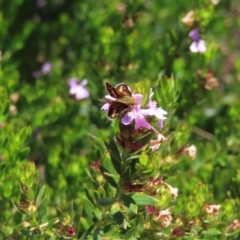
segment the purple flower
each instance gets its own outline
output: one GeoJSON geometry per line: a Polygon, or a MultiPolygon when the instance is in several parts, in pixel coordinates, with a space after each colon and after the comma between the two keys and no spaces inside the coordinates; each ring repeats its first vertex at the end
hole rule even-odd
{"type": "Polygon", "coordinates": [[[33,77],[36,78],[40,77],[41,75],[42,74],[38,71],[34,71],[32,74],[33,77]]]}
{"type": "Polygon", "coordinates": [[[200,32],[198,28],[197,28],[193,30],[189,33],[189,36],[192,40],[193,41],[191,45],[190,46],[190,51],[195,53],[198,52],[202,53],[206,51],[207,50],[205,42],[203,39],[200,39],[200,32]]]}
{"type": "Polygon", "coordinates": [[[86,79],[82,80],[83,81],[79,84],[78,85],[78,80],[75,76],[74,78],[69,79],[68,83],[69,87],[70,87],[69,92],[71,95],[75,95],[75,97],[77,100],[81,100],[82,99],[87,98],[89,97],[89,93],[88,90],[85,89],[85,85],[87,85],[87,81],[86,79]]]}
{"type": "MultiPolygon", "coordinates": [[[[143,95],[141,94],[133,94],[132,97],[133,97],[137,100],[137,104],[130,107],[133,109],[131,111],[126,113],[126,114],[121,120],[121,122],[125,125],[129,125],[134,119],[135,123],[134,128],[136,130],[142,127],[148,129],[152,129],[152,128],[151,124],[147,121],[146,117],[149,116],[154,116],[159,119],[158,124],[158,125],[161,130],[163,120],[166,119],[165,114],[167,114],[167,112],[162,109],[157,107],[157,103],[154,101],[152,101],[153,92],[151,91],[148,103],[148,105],[146,109],[142,109],[141,107],[143,95]]],[[[107,103],[103,105],[101,109],[107,112],[109,108],[110,104],[107,103]]],[[[110,98],[107,95],[106,98],[110,98]]]]}
{"type": "Polygon", "coordinates": [[[51,72],[51,70],[52,66],[50,62],[47,62],[42,65],[42,70],[41,68],[42,73],[46,74],[51,72]]]}

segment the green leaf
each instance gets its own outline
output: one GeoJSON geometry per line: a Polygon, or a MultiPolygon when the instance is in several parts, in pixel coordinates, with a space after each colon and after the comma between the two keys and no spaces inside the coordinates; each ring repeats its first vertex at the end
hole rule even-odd
{"type": "Polygon", "coordinates": [[[125,206],[130,207],[131,204],[135,204],[134,200],[131,198],[131,195],[127,195],[123,194],[122,196],[122,200],[125,206]]]}
{"type": "Polygon", "coordinates": [[[105,179],[109,184],[115,188],[118,188],[118,186],[114,179],[110,176],[108,175],[112,175],[106,170],[108,169],[106,169],[102,166],[99,167],[102,174],[105,179]]]}
{"type": "Polygon", "coordinates": [[[102,220],[102,212],[97,209],[96,208],[93,212],[94,214],[98,220],[102,220]]]}
{"type": "Polygon", "coordinates": [[[111,155],[111,158],[112,164],[114,168],[119,175],[121,175],[122,170],[121,166],[121,162],[117,160],[111,155]]]}
{"type": "Polygon", "coordinates": [[[115,202],[114,198],[103,198],[99,199],[98,203],[103,206],[107,206],[113,204],[115,202]]]}
{"type": "Polygon", "coordinates": [[[113,158],[119,162],[121,161],[121,159],[120,154],[115,141],[111,139],[109,142],[110,143],[105,143],[106,146],[110,154],[113,158]]]}
{"type": "Polygon", "coordinates": [[[103,238],[99,235],[101,234],[101,230],[102,229],[99,228],[95,229],[95,230],[93,234],[93,240],[100,240],[103,238]]]}
{"type": "Polygon", "coordinates": [[[0,88],[0,123],[4,122],[6,120],[8,111],[8,107],[9,103],[7,91],[5,88],[1,87],[0,88]]]}
{"type": "Polygon", "coordinates": [[[81,205],[75,212],[74,216],[74,220],[77,222],[82,216],[83,210],[83,206],[81,205]]]}
{"type": "Polygon", "coordinates": [[[210,228],[206,231],[203,231],[203,234],[206,235],[211,235],[212,236],[219,235],[222,233],[220,231],[214,228],[210,228]]]}
{"type": "Polygon", "coordinates": [[[148,161],[148,156],[144,153],[142,153],[139,159],[141,164],[144,165],[146,165],[148,161]]]}
{"type": "Polygon", "coordinates": [[[124,216],[120,211],[116,211],[118,212],[115,212],[112,216],[114,220],[117,224],[122,225],[124,221],[124,216]]]}
{"type": "Polygon", "coordinates": [[[86,188],[88,187],[85,187],[84,190],[86,194],[86,198],[87,197],[89,201],[91,201],[92,204],[94,204],[94,200],[92,194],[91,195],[92,191],[90,191],[86,188]]]}
{"type": "Polygon", "coordinates": [[[86,240],[88,236],[94,228],[96,226],[94,225],[90,226],[81,236],[78,236],[78,239],[81,240],[86,240]]]}
{"type": "Polygon", "coordinates": [[[28,188],[27,193],[27,199],[30,201],[34,201],[35,199],[35,194],[32,188],[28,188]]]}
{"type": "Polygon", "coordinates": [[[138,206],[136,204],[132,204],[131,202],[129,209],[131,211],[136,214],[137,214],[138,210],[138,206]]]}
{"type": "Polygon", "coordinates": [[[94,209],[96,208],[94,206],[84,195],[82,199],[83,201],[84,210],[85,210],[88,217],[92,218],[92,214],[94,209]]]}
{"type": "Polygon", "coordinates": [[[125,239],[129,240],[135,232],[136,231],[136,227],[132,227],[134,228],[131,228],[127,231],[123,237],[123,239],[125,239]]]}
{"type": "Polygon", "coordinates": [[[19,152],[19,157],[22,159],[26,159],[29,154],[30,150],[30,148],[28,147],[24,147],[23,149],[22,147],[20,154],[19,152]]]}
{"type": "Polygon", "coordinates": [[[158,199],[155,198],[148,195],[140,194],[132,194],[131,197],[137,205],[149,205],[154,204],[158,202],[158,199]]]}
{"type": "Polygon", "coordinates": [[[36,203],[38,207],[41,203],[44,195],[45,190],[45,186],[44,184],[38,193],[36,199],[36,203]]]}

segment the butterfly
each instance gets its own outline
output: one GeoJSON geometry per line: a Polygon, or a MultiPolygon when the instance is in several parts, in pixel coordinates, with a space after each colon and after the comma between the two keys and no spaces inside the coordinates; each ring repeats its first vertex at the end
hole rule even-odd
{"type": "Polygon", "coordinates": [[[102,99],[101,100],[101,101],[109,104],[108,117],[110,119],[120,118],[122,117],[131,109],[130,106],[137,104],[137,100],[132,97],[132,94],[129,88],[125,83],[121,83],[117,85],[114,87],[110,84],[106,82],[106,88],[108,92],[111,97],[115,98],[114,100],[106,97],[102,99]]]}

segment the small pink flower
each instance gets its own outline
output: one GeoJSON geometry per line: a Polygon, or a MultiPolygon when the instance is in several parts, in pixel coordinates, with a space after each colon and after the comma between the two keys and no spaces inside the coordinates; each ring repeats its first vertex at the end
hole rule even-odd
{"type": "Polygon", "coordinates": [[[240,221],[237,219],[233,220],[233,221],[228,227],[229,230],[233,230],[240,229],[240,221]]]}
{"type": "Polygon", "coordinates": [[[159,211],[157,216],[156,217],[159,222],[160,220],[160,222],[162,226],[162,227],[166,228],[167,227],[171,224],[172,218],[171,214],[169,209],[167,209],[165,210],[159,211]]]}
{"type": "Polygon", "coordinates": [[[219,212],[221,205],[214,205],[206,204],[203,208],[203,209],[205,212],[213,217],[217,215],[219,212]]]}
{"type": "Polygon", "coordinates": [[[52,68],[52,64],[49,62],[45,62],[42,66],[42,70],[41,68],[42,73],[47,74],[51,72],[52,68]]]}
{"type": "Polygon", "coordinates": [[[76,96],[74,97],[78,100],[84,99],[89,97],[89,93],[88,90],[85,89],[85,85],[87,85],[87,81],[86,79],[82,80],[82,81],[79,85],[78,83],[78,79],[74,77],[74,78],[69,79],[68,84],[70,88],[69,91],[70,94],[76,96]]]}
{"type": "Polygon", "coordinates": [[[200,31],[198,28],[193,30],[189,33],[189,36],[192,40],[193,41],[191,45],[190,46],[190,51],[196,53],[196,52],[203,53],[207,50],[205,41],[202,39],[200,39],[200,31]]]}
{"type": "MultiPolygon", "coordinates": [[[[163,108],[157,107],[157,103],[154,101],[152,101],[152,97],[154,93],[151,91],[148,103],[147,108],[143,109],[141,107],[143,96],[142,94],[132,94],[132,97],[136,99],[136,104],[131,106],[131,111],[127,112],[125,116],[121,119],[122,124],[127,125],[131,124],[134,119],[134,129],[137,130],[140,128],[153,129],[153,128],[149,122],[147,121],[147,117],[150,116],[154,117],[158,119],[158,127],[161,129],[163,126],[163,120],[167,118],[166,117],[167,112],[162,109],[163,108]]],[[[102,107],[101,109],[107,112],[109,111],[109,108],[111,104],[107,103],[105,103],[102,107]]],[[[106,94],[105,98],[115,101],[116,99],[106,94]]]]}
{"type": "Polygon", "coordinates": [[[163,182],[166,187],[168,188],[172,195],[172,198],[175,199],[176,199],[176,198],[178,195],[178,188],[174,188],[170,185],[165,182],[163,182]]]}
{"type": "Polygon", "coordinates": [[[167,141],[167,137],[166,139],[162,134],[158,134],[157,139],[158,140],[150,140],[150,142],[151,146],[149,148],[153,150],[151,151],[155,151],[158,150],[161,145],[161,143],[165,142],[167,141]]]}
{"type": "Polygon", "coordinates": [[[162,109],[157,107],[156,101],[152,101],[153,92],[151,92],[148,104],[148,108],[144,109],[141,108],[142,100],[143,96],[140,94],[133,94],[133,97],[137,100],[137,104],[132,107],[132,111],[127,113],[124,118],[121,119],[122,123],[126,125],[130,124],[134,119],[135,121],[135,130],[139,129],[141,127],[149,129],[151,129],[151,125],[150,124],[146,119],[145,117],[150,116],[155,116],[158,120],[159,118],[158,125],[161,130],[163,120],[167,118],[163,115],[165,115],[168,113],[162,109]]]}
{"type": "Polygon", "coordinates": [[[186,148],[184,148],[181,150],[181,154],[182,153],[185,154],[183,153],[188,153],[189,156],[194,160],[196,158],[197,148],[196,149],[195,145],[192,145],[186,148]]]}

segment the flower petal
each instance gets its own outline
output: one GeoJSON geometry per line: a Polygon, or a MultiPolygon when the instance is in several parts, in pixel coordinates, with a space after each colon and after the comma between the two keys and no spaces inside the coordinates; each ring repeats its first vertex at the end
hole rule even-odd
{"type": "Polygon", "coordinates": [[[141,107],[143,95],[141,94],[132,94],[132,95],[137,101],[137,105],[140,105],[141,107]]]}
{"type": "Polygon", "coordinates": [[[189,32],[189,37],[193,40],[191,41],[198,42],[200,39],[200,32],[198,28],[194,29],[193,30],[189,32]]]}
{"type": "Polygon", "coordinates": [[[87,85],[88,82],[87,79],[83,79],[81,83],[79,84],[84,87],[86,85],[87,85]]]}
{"type": "Polygon", "coordinates": [[[76,87],[78,84],[77,85],[78,78],[74,77],[72,79],[71,77],[68,81],[68,85],[70,86],[70,88],[76,87]]]}
{"type": "Polygon", "coordinates": [[[76,87],[76,91],[75,98],[78,100],[82,99],[87,98],[89,97],[89,93],[86,89],[81,86],[77,86],[79,87],[76,87]]]}
{"type": "Polygon", "coordinates": [[[198,51],[201,53],[205,52],[207,50],[206,46],[205,41],[201,39],[198,43],[198,51]]]}
{"type": "Polygon", "coordinates": [[[134,126],[135,130],[136,130],[140,128],[141,127],[149,129],[151,128],[151,126],[146,120],[143,116],[141,116],[136,118],[135,119],[135,128],[134,126]]]}
{"type": "Polygon", "coordinates": [[[134,119],[134,115],[132,114],[130,113],[132,112],[128,112],[121,120],[121,122],[125,125],[129,125],[132,121],[134,119]]]}
{"type": "Polygon", "coordinates": [[[190,46],[190,51],[195,53],[199,51],[198,48],[198,43],[196,42],[192,42],[192,44],[190,46]]]}
{"type": "Polygon", "coordinates": [[[105,103],[101,108],[101,110],[103,110],[107,112],[109,111],[110,104],[109,103],[105,103]]]}

